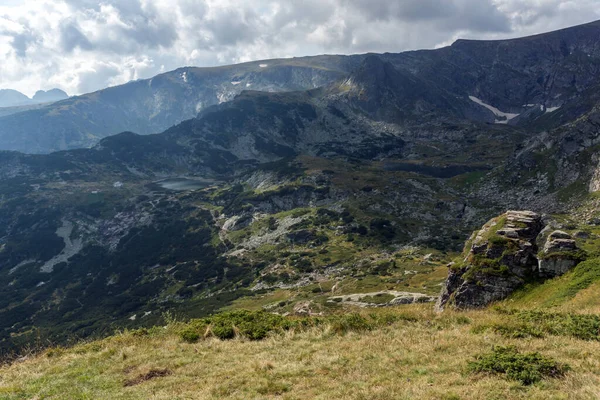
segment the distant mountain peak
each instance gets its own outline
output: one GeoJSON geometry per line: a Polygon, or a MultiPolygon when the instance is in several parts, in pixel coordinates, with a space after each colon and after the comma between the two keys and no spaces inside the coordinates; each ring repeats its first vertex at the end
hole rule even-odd
{"type": "Polygon", "coordinates": [[[12,89],[0,89],[0,107],[10,107],[24,105],[30,103],[30,99],[27,96],[20,92],[12,89]]]}
{"type": "Polygon", "coordinates": [[[36,102],[49,102],[63,100],[69,97],[66,92],[58,88],[54,88],[47,91],[42,90],[38,90],[33,97],[32,100],[36,102]]]}

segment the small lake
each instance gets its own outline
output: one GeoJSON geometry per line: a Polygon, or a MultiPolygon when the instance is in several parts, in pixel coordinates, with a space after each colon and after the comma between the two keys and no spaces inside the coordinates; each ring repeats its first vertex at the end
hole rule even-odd
{"type": "Polygon", "coordinates": [[[175,191],[190,191],[204,188],[213,185],[216,181],[210,179],[196,178],[170,178],[162,180],[153,183],[164,189],[175,191]]]}

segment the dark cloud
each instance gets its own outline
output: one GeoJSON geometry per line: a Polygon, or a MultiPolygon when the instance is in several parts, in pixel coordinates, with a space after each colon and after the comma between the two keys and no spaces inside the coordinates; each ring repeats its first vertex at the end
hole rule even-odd
{"type": "Polygon", "coordinates": [[[354,8],[362,13],[371,21],[385,21],[396,20],[402,22],[414,23],[436,21],[438,29],[442,28],[447,31],[459,29],[472,30],[480,32],[506,32],[510,30],[510,21],[507,15],[500,12],[497,6],[490,0],[408,0],[400,1],[378,0],[343,0],[343,4],[354,8]]]}
{"type": "Polygon", "coordinates": [[[11,44],[14,51],[19,58],[25,58],[26,56],[27,50],[30,44],[35,41],[35,37],[29,33],[24,33],[22,34],[17,34],[13,36],[11,44]]]}
{"type": "Polygon", "coordinates": [[[78,24],[74,21],[69,21],[64,24],[60,29],[60,41],[62,50],[68,53],[73,51],[75,48],[79,48],[82,50],[92,50],[93,46],[86,36],[80,31],[78,24]]]}
{"type": "Polygon", "coordinates": [[[213,16],[205,20],[202,27],[206,29],[212,34],[211,46],[229,46],[241,43],[246,43],[254,41],[259,35],[259,21],[256,14],[251,10],[228,9],[224,10],[220,10],[213,16]]]}

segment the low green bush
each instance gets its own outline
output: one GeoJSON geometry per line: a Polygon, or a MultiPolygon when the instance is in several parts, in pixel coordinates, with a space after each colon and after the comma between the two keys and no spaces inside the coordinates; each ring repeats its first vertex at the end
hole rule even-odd
{"type": "Polygon", "coordinates": [[[345,314],[332,316],[328,318],[331,327],[331,331],[338,334],[344,334],[353,331],[366,331],[370,330],[374,328],[374,324],[366,318],[359,314],[353,313],[345,314]]]}
{"type": "Polygon", "coordinates": [[[552,359],[537,352],[525,353],[521,353],[513,346],[501,347],[503,346],[496,346],[491,353],[477,356],[474,361],[469,362],[467,368],[468,372],[475,373],[502,374],[510,379],[518,381],[525,385],[530,385],[536,383],[545,378],[561,378],[570,368],[568,365],[559,363],[552,359]]]}
{"type": "Polygon", "coordinates": [[[410,314],[400,313],[372,313],[366,316],[356,313],[338,314],[322,317],[290,317],[269,313],[265,311],[254,311],[240,310],[215,315],[200,319],[193,320],[179,328],[179,335],[182,340],[189,343],[194,343],[203,338],[211,335],[223,340],[232,339],[239,336],[252,340],[262,340],[272,333],[282,332],[293,329],[301,331],[317,327],[329,327],[331,332],[338,334],[345,334],[351,332],[363,332],[390,325],[399,321],[412,322],[418,321],[418,317],[410,314]]]}

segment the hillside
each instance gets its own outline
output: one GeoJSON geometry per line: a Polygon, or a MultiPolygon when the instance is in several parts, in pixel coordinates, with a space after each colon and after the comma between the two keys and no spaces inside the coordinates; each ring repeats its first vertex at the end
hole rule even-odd
{"type": "MultiPolygon", "coordinates": [[[[312,394],[311,377],[324,371],[320,386],[332,385],[334,398],[351,392],[338,382],[360,376],[359,364],[366,364],[365,386],[351,391],[357,397],[386,396],[367,376],[382,376],[381,387],[399,392],[405,386],[427,398],[454,392],[458,398],[482,398],[489,388],[501,397],[586,397],[597,382],[597,370],[589,355],[596,351],[598,305],[592,293],[598,284],[598,106],[598,22],[538,36],[507,41],[460,41],[444,49],[392,54],[274,60],[208,69],[187,68],[0,118],[0,138],[15,149],[35,148],[36,152],[92,146],[46,154],[0,152],[0,352],[8,361],[32,347],[67,346],[6,368],[15,377],[1,383],[12,398],[58,396],[73,373],[83,377],[73,396],[147,396],[143,384],[124,388],[122,382],[149,373],[158,389],[195,380],[182,367],[194,362],[195,354],[205,354],[215,374],[204,397],[312,394]],[[468,360],[498,343],[534,349],[574,368],[533,386],[508,383],[502,378],[479,379],[463,372],[468,360]],[[178,333],[186,326],[164,318],[173,314],[183,321],[238,309],[264,310],[284,331],[262,343],[210,341],[183,345],[178,333]],[[230,354],[207,351],[233,343],[242,355],[257,349],[278,363],[278,352],[292,352],[291,365],[259,377],[266,387],[247,385],[248,394],[221,387],[230,354]],[[329,354],[355,353],[351,343],[360,343],[359,357],[340,362],[341,376],[333,366],[301,367],[306,341],[329,354]],[[389,336],[393,347],[410,349],[394,358],[378,343],[369,362],[364,343],[374,338],[384,344],[389,336]],[[98,340],[125,329],[137,331],[72,349],[67,347],[82,340],[98,340]],[[165,366],[150,363],[149,347],[160,347],[165,366]],[[87,361],[95,368],[111,371],[105,375],[80,368],[87,361]],[[370,309],[381,308],[390,319],[370,316],[370,309]],[[392,362],[408,379],[394,380],[392,362]],[[336,337],[330,331],[355,330],[362,331],[336,337]],[[444,314],[432,314],[437,300],[444,314]],[[359,307],[366,321],[351,315],[359,307]],[[48,381],[49,372],[67,378],[48,381]],[[458,347],[450,344],[459,337],[467,338],[458,347]],[[432,335],[440,340],[431,343],[422,340],[432,335]],[[415,367],[418,358],[431,367],[415,367]],[[504,311],[488,308],[500,302],[504,311]]],[[[213,319],[190,324],[186,333],[199,340],[213,319]]],[[[247,363],[238,362],[244,382],[254,382],[247,363]]],[[[243,332],[238,322],[226,332],[243,332]]],[[[206,390],[191,382],[190,390],[206,390]]]]}

